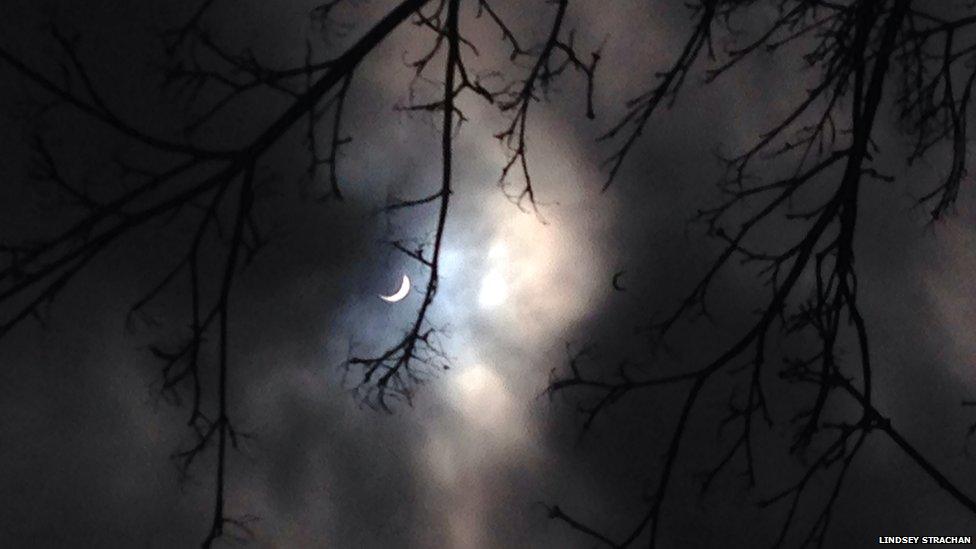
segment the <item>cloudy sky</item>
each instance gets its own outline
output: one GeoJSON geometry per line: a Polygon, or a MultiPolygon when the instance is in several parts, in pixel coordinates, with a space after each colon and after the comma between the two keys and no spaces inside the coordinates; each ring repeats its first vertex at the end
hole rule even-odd
{"type": "MultiPolygon", "coordinates": [[[[435,208],[390,214],[377,213],[390,199],[427,195],[439,186],[439,134],[430,117],[393,110],[406,97],[412,73],[402,59],[416,57],[430,37],[411,27],[400,30],[368,57],[352,85],[347,130],[354,138],[340,165],[345,202],[316,202],[298,176],[304,161],[300,135],[290,135],[275,148],[270,165],[279,175],[262,211],[279,236],[235,286],[230,409],[240,429],[253,435],[229,461],[228,515],[257,517],[250,543],[258,547],[593,547],[593,542],[546,516],[551,503],[621,538],[643,513],[680,405],[680,394],[662,390],[624,399],[581,437],[574,395],[544,395],[552,371],[565,366],[569,350],[596,343],[595,361],[611,362],[639,347],[632,333],[650,311],[673,308],[707,267],[718,248],[687,221],[698,206],[715,197],[716,149],[739,151],[804,92],[795,58],[760,57],[711,87],[691,83],[674,107],[653,120],[612,188],[601,194],[607,150],[594,143],[628,98],[672,57],[691,25],[680,4],[582,2],[570,11],[581,49],[604,46],[595,98],[598,119],[585,119],[581,77],[567,73],[550,102],[537,104],[529,140],[542,218],[519,210],[496,185],[506,151],[492,136],[504,120],[476,100],[461,104],[468,118],[455,139],[455,188],[442,256],[442,280],[430,320],[442,328],[452,367],[417,389],[413,403],[388,414],[362,405],[350,391],[355,381],[339,367],[350,354],[374,352],[397,341],[420,305],[424,271],[386,241],[430,236],[435,208]],[[394,290],[405,273],[415,290],[400,303],[387,304],[376,297],[394,290]],[[610,279],[622,269],[626,292],[614,292],[610,279]]],[[[45,326],[26,322],[0,343],[0,540],[6,546],[179,547],[197,545],[206,533],[212,508],[212,453],[205,455],[182,485],[169,455],[187,444],[186,411],[159,398],[159,365],[147,350],[151,343],[170,340],[187,323],[179,296],[154,306],[158,326],[126,324],[127,308],[156,281],[184,236],[161,226],[148,228],[100,257],[57,301],[45,326]]],[[[861,302],[875,341],[876,403],[910,440],[962,487],[976,486],[965,433],[974,416],[959,403],[976,395],[971,327],[976,304],[972,193],[965,189],[957,213],[933,227],[913,204],[913,191],[945,171],[937,165],[908,170],[892,159],[898,182],[866,188],[858,244],[861,302]]],[[[13,2],[0,45],[55,72],[57,51],[45,29],[50,17],[78,33],[93,74],[119,110],[146,127],[164,126],[178,107],[157,93],[155,29],[190,12],[164,2],[138,6],[103,0],[80,4],[13,2]]],[[[721,414],[729,393],[717,390],[704,396],[701,424],[688,443],[665,510],[662,547],[756,546],[774,541],[786,509],[754,504],[803,472],[797,460],[786,456],[789,396],[772,396],[784,419],[760,443],[759,487],[750,491],[734,472],[699,498],[698,477],[726,448],[707,415],[721,414]]],[[[976,522],[885,439],[877,435],[859,456],[839,502],[827,546],[863,546],[881,535],[975,535],[976,522]]],[[[22,101],[38,94],[0,65],[5,122],[0,131],[0,216],[4,241],[48,235],[68,221],[57,204],[25,178],[29,165],[22,101]]],[[[264,62],[278,66],[301,61],[312,2],[218,2],[209,18],[217,33],[235,44],[250,44],[264,62]]],[[[678,363],[716,354],[765,294],[750,271],[731,269],[712,293],[719,323],[696,325],[678,336],[678,363]]],[[[59,135],[73,169],[100,178],[97,162],[113,144],[74,115],[49,119],[46,130],[59,135]]],[[[348,30],[319,47],[340,48],[367,29],[389,3],[374,0],[339,13],[348,30]]],[[[281,111],[281,98],[256,103],[232,121],[244,135],[281,111]]],[[[496,30],[480,26],[466,14],[486,66],[499,58],[496,30]]],[[[537,41],[552,12],[549,6],[523,13],[516,27],[537,41]]],[[[878,141],[900,146],[891,116],[879,117],[878,141]]]]}

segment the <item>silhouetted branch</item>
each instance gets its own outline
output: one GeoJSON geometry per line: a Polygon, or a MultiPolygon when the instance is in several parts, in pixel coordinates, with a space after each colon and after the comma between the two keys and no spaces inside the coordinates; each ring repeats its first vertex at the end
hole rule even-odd
{"type": "MultiPolygon", "coordinates": [[[[779,2],[779,16],[744,47],[727,49],[727,59],[706,74],[709,82],[763,47],[772,53],[785,44],[813,35],[806,63],[820,68],[820,79],[798,104],[742,154],[727,161],[728,171],[718,188],[727,198],[717,206],[697,212],[709,235],[723,243],[723,249],[691,292],[673,312],[649,327],[656,343],[669,336],[677,322],[708,314],[708,289],[733,258],[758,266],[758,274],[772,294],[744,333],[706,366],[655,378],[617,368],[620,381],[607,381],[582,374],[578,355],[570,358],[566,375],[552,380],[549,392],[574,390],[597,404],[581,407],[586,431],[596,414],[628,394],[685,381],[689,382],[653,497],[621,542],[560,513],[554,516],[578,530],[613,547],[628,547],[645,537],[653,548],[657,542],[662,508],[700,395],[719,370],[747,378],[745,395],[733,390],[721,428],[738,424],[738,435],[703,478],[703,492],[739,459],[751,486],[756,482],[752,449],[757,412],[768,427],[775,423],[766,403],[766,348],[777,320],[784,337],[805,332],[814,333],[820,349],[806,358],[787,359],[779,380],[814,386],[813,399],[792,418],[796,431],[791,453],[804,452],[826,433],[836,433],[796,482],[761,503],[765,507],[785,500],[789,507],[775,546],[783,545],[801,505],[801,496],[820,474],[836,469],[832,487],[802,544],[822,546],[842,485],[853,460],[870,431],[881,430],[945,492],[974,513],[973,501],[899,434],[873,404],[871,356],[867,323],[858,305],[854,251],[860,184],[864,176],[890,180],[871,166],[876,145],[870,139],[887,81],[904,72],[918,76],[894,95],[912,132],[922,136],[915,152],[924,155],[930,135],[953,144],[952,167],[945,183],[922,200],[937,198],[936,219],[954,199],[965,167],[965,114],[974,80],[970,70],[961,99],[957,100],[952,83],[953,63],[970,57],[952,48],[953,29],[968,26],[968,21],[920,29],[907,0],[889,2],[779,2]],[[803,236],[775,251],[759,250],[749,243],[757,227],[779,217],[801,227],[803,236]],[[824,420],[830,397],[837,394],[853,398],[862,415],[851,423],[829,423],[824,420]],[[788,158],[793,162],[792,175],[769,183],[750,184],[749,168],[761,160],[771,166],[788,158]],[[858,375],[844,374],[838,346],[844,331],[851,330],[857,350],[858,375]],[[935,36],[945,36],[941,57],[927,57],[918,47],[935,36]],[[920,108],[938,89],[943,97],[934,109],[920,108]],[[816,196],[817,205],[798,210],[799,196],[816,196]],[[734,210],[739,223],[730,233],[722,225],[734,210]],[[849,117],[849,127],[837,130],[839,116],[849,117]],[[810,285],[810,298],[800,300],[798,294],[810,285]],[[940,67],[934,78],[926,68],[940,67]],[[906,48],[917,48],[907,54],[895,53],[906,48]],[[813,284],[799,283],[808,274],[813,284]],[[890,70],[893,61],[901,71],[890,70]]],[[[673,99],[700,52],[711,44],[714,23],[744,9],[748,3],[706,1],[692,7],[697,19],[694,32],[670,69],[659,76],[660,84],[630,103],[626,116],[604,136],[607,140],[622,135],[623,143],[609,161],[609,181],[613,180],[628,151],[657,107],[673,99]]]]}
{"type": "MultiPolygon", "coordinates": [[[[391,398],[409,401],[411,396],[411,382],[421,382],[425,373],[417,371],[419,366],[435,371],[446,366],[445,356],[437,342],[435,330],[428,327],[427,315],[438,288],[439,263],[452,190],[452,168],[455,86],[459,55],[458,0],[447,0],[447,11],[443,32],[437,33],[438,44],[443,36],[447,41],[447,57],[445,65],[441,137],[442,170],[440,191],[435,195],[440,203],[431,257],[427,261],[418,250],[416,258],[429,267],[428,279],[422,302],[413,325],[400,342],[380,355],[368,358],[352,357],[346,363],[363,369],[363,382],[360,387],[368,403],[374,400],[378,406],[386,411],[390,410],[387,400],[391,398]]],[[[429,201],[423,200],[405,206],[413,206],[429,201]]]]}
{"type": "MultiPolygon", "coordinates": [[[[76,41],[55,30],[54,34],[76,78],[81,81],[89,99],[74,94],[67,85],[61,87],[1,47],[0,59],[16,73],[56,99],[102,123],[160,158],[169,167],[157,173],[130,167],[124,160],[118,164],[139,183],[116,196],[97,200],[82,187],[71,184],[43,139],[34,140],[37,162],[36,177],[50,182],[83,210],[82,220],[47,239],[1,249],[8,263],[0,269],[0,305],[14,310],[0,321],[0,337],[55,298],[96,256],[155,221],[173,223],[181,217],[196,225],[186,251],[132,307],[129,315],[143,312],[182,276],[186,276],[190,295],[190,332],[186,341],[172,348],[155,344],[149,349],[162,364],[162,392],[177,403],[184,388],[189,391],[192,403],[187,423],[195,437],[189,447],[174,454],[181,476],[186,476],[199,455],[215,445],[217,452],[213,518],[203,546],[208,547],[230,525],[247,535],[250,520],[230,518],[225,512],[227,448],[247,437],[231,423],[227,382],[232,370],[229,332],[231,288],[237,276],[266,241],[253,211],[255,175],[263,155],[338,86],[331,156],[333,189],[339,191],[334,167],[343,102],[354,70],[365,56],[424,4],[424,0],[407,0],[391,10],[358,41],[335,59],[296,71],[265,71],[254,58],[228,55],[195,26],[211,2],[205,2],[174,42],[178,46],[194,38],[228,63],[255,78],[251,83],[230,86],[235,99],[260,84],[287,91],[292,103],[243,147],[231,150],[216,150],[157,137],[128,125],[109,108],[77,54],[76,41]],[[216,386],[206,389],[201,382],[202,352],[208,332],[217,330],[216,386]],[[278,80],[311,73],[319,74],[302,92],[291,92],[277,85],[278,80]],[[222,229],[222,217],[232,218],[229,235],[222,229]],[[217,289],[206,290],[205,279],[213,277],[217,289]],[[230,197],[237,188],[236,205],[230,197]]],[[[189,77],[188,71],[178,69],[173,78],[189,77]]],[[[196,120],[196,126],[210,120],[212,112],[196,120]]],[[[204,78],[220,74],[215,72],[197,75],[204,78]]]]}

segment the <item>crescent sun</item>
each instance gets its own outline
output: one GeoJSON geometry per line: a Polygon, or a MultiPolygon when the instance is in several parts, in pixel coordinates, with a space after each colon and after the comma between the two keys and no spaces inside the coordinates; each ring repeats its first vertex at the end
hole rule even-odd
{"type": "Polygon", "coordinates": [[[403,275],[401,286],[394,294],[388,296],[380,295],[378,297],[387,302],[392,303],[399,302],[407,296],[411,288],[409,279],[407,275],[403,275]]]}

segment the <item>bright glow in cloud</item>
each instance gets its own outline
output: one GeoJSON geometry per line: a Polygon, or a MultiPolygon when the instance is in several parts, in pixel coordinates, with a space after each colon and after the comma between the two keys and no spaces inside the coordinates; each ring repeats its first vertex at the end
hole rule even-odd
{"type": "Polygon", "coordinates": [[[507,427],[511,427],[514,412],[510,395],[503,382],[496,372],[487,366],[479,365],[465,366],[456,378],[456,387],[457,403],[461,412],[468,421],[492,431],[496,434],[503,434],[507,427]]]}
{"type": "Polygon", "coordinates": [[[541,341],[547,341],[592,308],[592,300],[606,283],[596,271],[599,258],[593,255],[579,217],[567,224],[560,216],[563,212],[553,211],[550,224],[543,224],[534,216],[526,214],[502,201],[491,213],[497,221],[492,232],[492,243],[486,255],[481,257],[484,271],[479,280],[478,303],[491,323],[520,346],[529,347],[541,341]]]}
{"type": "MultiPolygon", "coordinates": [[[[572,182],[593,178],[575,161],[575,150],[563,143],[545,156],[553,180],[562,183],[548,189],[547,197],[561,205],[546,210],[546,223],[505,201],[494,188],[457,196],[454,215],[467,221],[466,231],[452,233],[443,250],[443,285],[435,310],[453,329],[447,344],[453,368],[433,385],[439,402],[452,412],[426,423],[427,442],[417,456],[431,476],[430,488],[444,504],[443,514],[449,525],[449,543],[454,547],[480,549],[489,533],[489,495],[497,488],[490,474],[498,467],[532,467],[546,459],[534,435],[538,397],[548,378],[552,348],[560,352],[566,330],[589,312],[610,287],[603,263],[603,248],[598,246],[603,228],[613,217],[591,215],[592,204],[603,205],[580,193],[572,182]]],[[[470,175],[473,182],[497,175],[492,173],[470,175]]],[[[497,151],[485,151],[486,158],[497,151]]]]}
{"type": "Polygon", "coordinates": [[[479,295],[479,303],[482,308],[490,309],[498,306],[505,302],[508,296],[508,287],[504,276],[500,269],[491,269],[482,279],[479,295]]]}
{"type": "Polygon", "coordinates": [[[504,303],[509,296],[508,279],[512,276],[507,268],[509,261],[507,245],[500,241],[496,241],[488,251],[487,257],[489,269],[482,279],[479,294],[479,305],[485,309],[492,309],[504,303]]]}

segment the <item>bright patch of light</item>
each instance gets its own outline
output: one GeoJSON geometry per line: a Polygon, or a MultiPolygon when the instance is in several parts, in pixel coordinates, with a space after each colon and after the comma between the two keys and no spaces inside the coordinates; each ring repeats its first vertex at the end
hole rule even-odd
{"type": "Polygon", "coordinates": [[[459,409],[469,421],[501,434],[510,423],[512,411],[509,393],[501,379],[494,370],[484,365],[477,364],[463,368],[456,379],[457,387],[456,396],[459,409]]]}
{"type": "Polygon", "coordinates": [[[491,393],[498,389],[499,382],[496,375],[484,366],[480,365],[466,367],[458,377],[458,384],[465,401],[469,402],[474,401],[483,401],[485,396],[490,396],[491,393]]]}
{"type": "Polygon", "coordinates": [[[492,269],[483,277],[479,294],[479,304],[484,308],[492,308],[504,303],[508,296],[508,286],[502,273],[497,269],[492,269]]]}
{"type": "Polygon", "coordinates": [[[508,280],[510,273],[510,262],[508,246],[503,241],[497,240],[490,247],[487,254],[488,272],[482,277],[479,295],[479,303],[482,308],[488,309],[496,307],[502,304],[508,299],[510,292],[508,280]]]}
{"type": "Polygon", "coordinates": [[[509,253],[508,248],[503,242],[495,242],[489,250],[488,255],[488,259],[498,260],[502,260],[507,259],[508,253],[509,253]]]}

